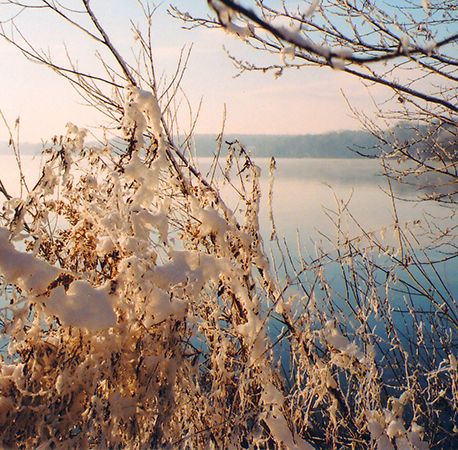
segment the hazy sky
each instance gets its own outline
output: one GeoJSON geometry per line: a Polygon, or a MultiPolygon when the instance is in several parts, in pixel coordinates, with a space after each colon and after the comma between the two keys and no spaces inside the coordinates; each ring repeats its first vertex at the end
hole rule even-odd
{"type": "MultiPolygon", "coordinates": [[[[219,30],[181,30],[181,23],[166,14],[168,2],[163,2],[154,16],[154,41],[157,71],[170,75],[183,45],[194,43],[191,58],[183,84],[184,89],[195,109],[202,97],[203,105],[196,131],[203,133],[217,133],[220,128],[224,103],[227,109],[226,131],[231,133],[286,134],[318,133],[338,129],[360,128],[358,122],[353,118],[341,92],[345,92],[355,107],[365,110],[370,109],[369,98],[365,89],[359,81],[337,71],[310,68],[285,72],[283,76],[275,80],[272,73],[246,73],[235,79],[236,70],[222,49],[225,45],[234,55],[259,61],[263,55],[248,53],[243,43],[219,30]]],[[[96,112],[81,104],[81,100],[67,82],[45,67],[29,62],[5,41],[0,41],[0,56],[3,62],[0,74],[0,108],[11,122],[20,115],[22,141],[38,141],[63,132],[65,124],[70,121],[81,126],[95,126],[101,121],[96,112]]],[[[65,43],[82,70],[90,71],[94,63],[95,45],[81,34],[55,18],[36,10],[20,16],[18,22],[31,41],[52,54],[57,61],[65,61],[65,43]]],[[[113,41],[122,52],[129,52],[134,40],[128,18],[136,22],[142,19],[134,1],[112,0],[94,0],[90,3],[98,13],[101,22],[110,32],[113,41]]],[[[195,12],[206,12],[205,0],[177,0],[173,3],[184,9],[190,8],[195,12]]],[[[0,6],[0,18],[4,20],[10,13],[5,6],[0,6]]],[[[0,141],[7,140],[3,126],[0,130],[0,141]]]]}

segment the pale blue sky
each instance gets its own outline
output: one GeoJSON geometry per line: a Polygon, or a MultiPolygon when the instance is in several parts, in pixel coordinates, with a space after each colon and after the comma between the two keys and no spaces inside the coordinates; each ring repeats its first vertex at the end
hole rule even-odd
{"type": "MultiPolygon", "coordinates": [[[[272,74],[248,73],[234,79],[236,71],[222,49],[223,45],[239,56],[248,56],[245,46],[234,38],[218,30],[181,30],[181,24],[166,14],[168,2],[164,2],[154,16],[154,42],[157,58],[156,63],[158,72],[171,73],[181,48],[185,44],[194,44],[191,60],[183,84],[184,89],[195,108],[203,97],[203,106],[196,132],[217,133],[220,127],[224,103],[227,108],[226,130],[231,133],[286,134],[318,133],[338,129],[360,128],[358,122],[353,119],[340,90],[344,90],[356,107],[366,110],[370,109],[367,93],[359,81],[337,71],[310,68],[300,71],[289,71],[276,80],[272,74]]],[[[65,124],[70,121],[81,126],[96,126],[101,120],[97,113],[80,104],[80,100],[69,84],[44,67],[27,61],[5,42],[0,41],[0,56],[3,60],[0,82],[3,88],[0,94],[0,108],[10,120],[21,117],[21,133],[24,141],[38,141],[63,132],[65,124]]],[[[89,71],[94,63],[94,45],[80,33],[70,29],[68,25],[37,11],[32,11],[19,19],[31,41],[50,51],[58,59],[65,58],[64,41],[82,69],[89,71]]],[[[122,52],[128,52],[134,41],[128,20],[141,21],[141,15],[134,2],[118,0],[93,0],[92,4],[102,23],[110,32],[114,42],[122,52]]],[[[184,9],[191,5],[193,11],[206,11],[206,1],[177,0],[173,2],[184,9]]],[[[6,139],[5,129],[0,128],[0,141],[6,139]]],[[[2,20],[7,15],[3,8],[0,12],[2,20]]]]}

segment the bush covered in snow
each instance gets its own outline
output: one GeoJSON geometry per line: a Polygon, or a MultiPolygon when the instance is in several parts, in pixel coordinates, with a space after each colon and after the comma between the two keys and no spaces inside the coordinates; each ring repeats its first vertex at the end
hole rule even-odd
{"type": "MultiPolygon", "coordinates": [[[[423,371],[419,360],[396,339],[397,331],[387,332],[391,348],[385,352],[400,352],[396,359],[379,355],[380,337],[366,322],[375,307],[386,324],[392,319],[389,306],[376,288],[353,315],[361,325],[356,331],[338,322],[331,291],[321,265],[310,270],[316,273],[315,287],[302,285],[305,295],[296,295],[293,280],[287,280],[274,270],[264,252],[258,224],[259,197],[259,170],[237,142],[230,147],[228,164],[243,167],[238,182],[242,213],[236,216],[213,187],[198,176],[186,176],[184,164],[175,166],[161,127],[159,107],[154,95],[131,87],[127,93],[123,125],[130,143],[129,150],[118,155],[110,146],[85,146],[85,131],[69,124],[67,134],[45,149],[46,160],[39,183],[22,199],[11,198],[4,205],[4,228],[0,228],[0,269],[9,305],[2,309],[2,331],[8,338],[8,351],[1,365],[0,402],[3,447],[162,447],[202,448],[210,444],[218,448],[308,448],[328,446],[374,445],[378,448],[428,448],[423,433],[435,420],[435,403],[450,402],[450,415],[456,398],[456,361],[451,353],[445,361],[436,360],[436,371],[423,371]],[[400,385],[389,387],[382,373],[389,362],[400,385]],[[283,326],[280,336],[273,335],[268,328],[274,322],[283,326]],[[330,291],[317,299],[319,289],[330,291]],[[150,139],[143,139],[150,128],[150,139]]],[[[415,352],[425,352],[428,346],[418,341],[415,352]]],[[[364,264],[370,268],[372,255],[366,254],[364,264]]],[[[426,440],[435,436],[429,428],[426,440]]]]}
{"type": "MultiPolygon", "coordinates": [[[[425,288],[429,276],[417,262],[405,235],[398,234],[402,252],[386,243],[382,236],[361,231],[361,239],[349,239],[338,220],[349,212],[343,208],[336,217],[338,237],[335,252],[322,254],[313,262],[295,261],[272,233],[280,253],[269,258],[259,230],[259,169],[239,142],[229,143],[225,167],[217,157],[206,179],[184,153],[193,135],[179,145],[174,141],[169,107],[178,89],[176,84],[160,97],[154,75],[140,77],[120,56],[93,15],[88,2],[83,2],[90,19],[121,70],[106,77],[116,92],[110,98],[82,72],[76,78],[86,95],[113,117],[123,134],[123,146],[109,139],[99,145],[87,144],[86,131],[69,123],[66,134],[44,146],[42,175],[36,185],[17,198],[5,194],[0,232],[0,269],[3,292],[0,328],[3,350],[0,365],[0,444],[7,448],[267,448],[290,449],[339,448],[420,449],[456,443],[457,365],[453,347],[456,324],[455,304],[437,290],[425,288]],[[338,264],[345,290],[335,289],[327,278],[326,265],[338,264]],[[220,182],[230,186],[238,199],[237,210],[231,210],[218,188],[220,182]],[[405,313],[399,322],[391,300],[399,289],[406,295],[405,313]],[[424,322],[412,292],[429,306],[428,320],[424,322]],[[129,80],[127,89],[115,84],[121,80],[129,80]]],[[[148,62],[152,53],[147,41],[137,32],[148,62]]]]}

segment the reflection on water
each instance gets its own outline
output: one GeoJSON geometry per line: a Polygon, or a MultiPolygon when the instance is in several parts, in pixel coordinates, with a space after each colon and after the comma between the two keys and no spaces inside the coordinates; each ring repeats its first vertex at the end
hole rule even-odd
{"type": "MultiPolygon", "coordinates": [[[[312,251],[315,244],[328,245],[325,236],[335,237],[335,227],[331,220],[336,218],[332,212],[343,206],[349,200],[348,209],[361,226],[359,229],[352,220],[341,223],[351,237],[362,234],[362,229],[369,232],[381,232],[385,239],[394,239],[394,214],[392,202],[387,192],[388,185],[378,160],[368,159],[278,159],[274,183],[273,211],[278,235],[285,237],[290,246],[296,246],[297,235],[306,250],[312,251]]],[[[449,220],[450,211],[432,202],[417,203],[412,201],[417,194],[416,188],[411,186],[396,187],[396,191],[407,201],[395,201],[398,218],[401,224],[420,220],[420,224],[432,216],[440,218],[444,222],[449,220]]],[[[261,169],[261,185],[262,191],[260,224],[264,236],[270,236],[270,226],[267,206],[269,159],[256,159],[256,163],[261,169]]],[[[229,204],[235,209],[235,197],[227,187],[222,190],[229,204]]],[[[203,159],[200,164],[202,173],[205,173],[210,163],[210,159],[203,159]]]]}
{"type": "MultiPolygon", "coordinates": [[[[273,203],[274,217],[278,235],[284,237],[292,247],[296,246],[298,234],[305,249],[312,251],[316,243],[326,245],[326,240],[323,236],[335,236],[335,229],[329,217],[335,218],[331,211],[336,211],[339,201],[347,202],[350,198],[349,209],[365,231],[382,231],[386,240],[393,236],[394,215],[391,200],[386,193],[388,186],[384,177],[378,160],[366,159],[278,159],[275,174],[273,203]]],[[[445,227],[450,212],[432,202],[417,203],[406,201],[396,201],[397,213],[401,224],[426,219],[432,216],[440,218],[445,227]]],[[[268,176],[269,158],[260,158],[255,161],[261,169],[261,187],[262,191],[260,224],[264,236],[268,239],[271,229],[268,217],[268,176]]],[[[14,155],[0,155],[1,180],[11,195],[19,195],[19,174],[14,155]]],[[[22,167],[25,178],[32,187],[40,175],[41,157],[27,155],[22,158],[22,167]]],[[[236,211],[236,198],[232,190],[227,186],[222,186],[222,193],[229,205],[236,211]]],[[[414,186],[401,186],[398,190],[405,199],[413,199],[417,194],[414,186]]],[[[361,230],[352,223],[341,223],[351,236],[361,235],[361,230]]],[[[201,173],[206,173],[211,162],[211,158],[203,158],[199,161],[201,173]]]]}
{"type": "MultiPolygon", "coordinates": [[[[383,175],[379,161],[366,159],[278,159],[274,183],[273,209],[277,235],[286,240],[293,259],[297,262],[298,252],[308,263],[318,256],[318,249],[334,254],[337,232],[334,223],[338,218],[333,212],[348,202],[348,214],[342,214],[340,227],[350,239],[369,233],[383,244],[398,248],[398,237],[395,225],[395,215],[387,181],[383,175]]],[[[415,202],[418,192],[415,186],[397,186],[393,183],[394,194],[404,198],[394,202],[398,220],[413,248],[418,254],[420,260],[426,261],[426,256],[419,252],[418,248],[429,248],[427,255],[440,261],[447,250],[456,251],[452,233],[447,244],[437,248],[434,238],[441,233],[437,227],[452,230],[457,225],[451,209],[445,208],[436,202],[415,202]]],[[[417,276],[424,289],[435,289],[443,286],[439,276],[455,298],[458,292],[457,258],[432,266],[422,266],[425,275],[417,276]]],[[[262,191],[260,221],[265,247],[269,247],[271,229],[268,212],[268,197],[269,159],[257,159],[256,163],[261,169],[261,185],[262,191]]],[[[335,292],[343,289],[340,264],[328,261],[325,273],[335,292]]],[[[226,186],[223,193],[230,206],[235,209],[236,198],[226,186]]],[[[210,160],[205,160],[201,162],[202,173],[206,173],[210,160]]],[[[382,265],[389,259],[382,254],[377,257],[382,265]]],[[[313,271],[305,284],[313,285],[313,271]]],[[[403,297],[399,294],[394,300],[403,303],[403,297]]],[[[363,238],[359,246],[369,243],[367,239],[363,238]]],[[[274,244],[273,255],[279,257],[274,244]]]]}

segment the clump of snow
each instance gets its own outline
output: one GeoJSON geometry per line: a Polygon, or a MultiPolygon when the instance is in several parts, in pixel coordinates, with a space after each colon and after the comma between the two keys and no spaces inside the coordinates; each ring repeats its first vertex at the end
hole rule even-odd
{"type": "Polygon", "coordinates": [[[124,114],[122,122],[123,128],[126,130],[134,129],[134,138],[141,147],[145,144],[143,136],[149,126],[158,140],[162,138],[161,112],[157,98],[153,93],[142,90],[134,86],[129,86],[127,89],[126,101],[124,107],[124,114]]]}
{"type": "Polygon", "coordinates": [[[280,54],[281,61],[284,63],[286,63],[288,59],[290,60],[294,60],[295,56],[295,47],[293,46],[286,46],[281,49],[280,54]]]}
{"type": "Polygon", "coordinates": [[[114,311],[115,297],[108,294],[108,286],[99,288],[92,287],[88,282],[82,280],[78,280],[71,283],[68,290],[65,291],[63,285],[52,290],[48,298],[44,300],[46,311],[55,316],[65,325],[81,328],[93,331],[116,326],[116,315],[114,311]]]}
{"type": "Polygon", "coordinates": [[[321,1],[322,0],[312,0],[312,1],[309,7],[305,13],[305,16],[309,18],[313,15],[319,5],[321,1]]]}
{"type": "Polygon", "coordinates": [[[414,421],[407,432],[402,416],[404,407],[410,398],[409,392],[405,392],[398,398],[390,397],[391,408],[383,411],[366,411],[366,416],[368,429],[371,435],[371,439],[376,443],[377,449],[384,450],[395,450],[394,442],[397,448],[421,450],[426,450],[430,447],[422,439],[424,429],[414,421]]]}
{"type": "Polygon", "coordinates": [[[293,450],[313,450],[313,447],[299,436],[294,436],[290,430],[287,422],[283,414],[282,410],[284,398],[282,393],[269,381],[264,384],[261,395],[261,399],[266,408],[265,407],[266,412],[263,414],[263,418],[267,425],[272,436],[275,440],[277,444],[286,446],[285,448],[293,450]]]}
{"type": "Polygon", "coordinates": [[[88,282],[80,280],[72,282],[67,292],[62,285],[50,289],[50,284],[63,272],[48,263],[37,258],[31,254],[17,251],[9,241],[10,233],[6,228],[0,227],[0,273],[4,276],[7,283],[14,284],[27,294],[43,303],[48,313],[56,316],[66,325],[95,330],[110,327],[116,325],[116,317],[113,307],[113,300],[107,293],[107,288],[93,288],[88,282]]]}
{"type": "Polygon", "coordinates": [[[98,256],[102,256],[110,253],[114,251],[115,250],[115,246],[110,236],[103,236],[101,237],[100,237],[97,243],[96,251],[98,256]]]}
{"type": "Polygon", "coordinates": [[[191,199],[191,206],[192,214],[201,222],[200,229],[200,235],[203,237],[207,236],[211,234],[215,234],[220,245],[224,245],[224,238],[227,231],[229,231],[230,227],[227,221],[222,217],[219,214],[216,210],[210,207],[202,208],[199,205],[197,199],[191,199]]]}
{"type": "Polygon", "coordinates": [[[401,51],[405,54],[407,55],[409,53],[410,39],[408,35],[407,34],[403,34],[401,37],[400,41],[401,45],[401,51]]]}
{"type": "Polygon", "coordinates": [[[287,41],[296,46],[313,52],[327,59],[331,56],[331,49],[325,45],[321,45],[317,44],[310,39],[305,37],[300,30],[290,28],[284,26],[278,27],[278,29],[287,41]]]}
{"type": "Polygon", "coordinates": [[[145,316],[144,325],[148,328],[155,324],[163,321],[172,316],[180,320],[184,318],[186,311],[186,302],[174,298],[164,290],[157,288],[153,288],[147,295],[145,310],[145,316]]]}
{"type": "Polygon", "coordinates": [[[37,295],[45,291],[52,281],[56,279],[60,272],[60,270],[52,266],[46,262],[38,259],[31,254],[20,252],[16,250],[9,240],[10,236],[10,232],[4,227],[0,227],[0,273],[3,274],[7,283],[15,284],[26,293],[30,294],[37,295]]]}
{"type": "Polygon", "coordinates": [[[330,320],[324,325],[323,334],[325,341],[335,349],[345,355],[351,358],[351,359],[356,358],[358,361],[363,362],[365,358],[364,353],[359,350],[355,342],[350,342],[336,327],[334,321],[330,320]]]}
{"type": "Polygon", "coordinates": [[[235,15],[231,8],[228,7],[224,4],[218,0],[212,0],[209,2],[218,15],[219,19],[227,32],[238,36],[242,38],[247,38],[254,35],[254,30],[251,25],[247,25],[241,26],[234,23],[234,17],[235,15]]]}
{"type": "Polygon", "coordinates": [[[330,59],[330,63],[333,69],[340,70],[344,70],[346,61],[345,60],[341,58],[331,57],[330,59]]]}
{"type": "Polygon", "coordinates": [[[333,53],[337,58],[346,59],[351,59],[353,55],[353,50],[347,47],[339,47],[341,48],[337,48],[333,49],[333,53]]]}
{"type": "Polygon", "coordinates": [[[124,172],[125,177],[129,180],[136,181],[138,185],[138,188],[132,200],[133,206],[137,206],[147,207],[151,204],[151,200],[158,194],[159,180],[160,172],[164,166],[165,159],[162,152],[151,167],[147,167],[139,156],[135,152],[132,156],[129,162],[125,167],[124,172]]]}

